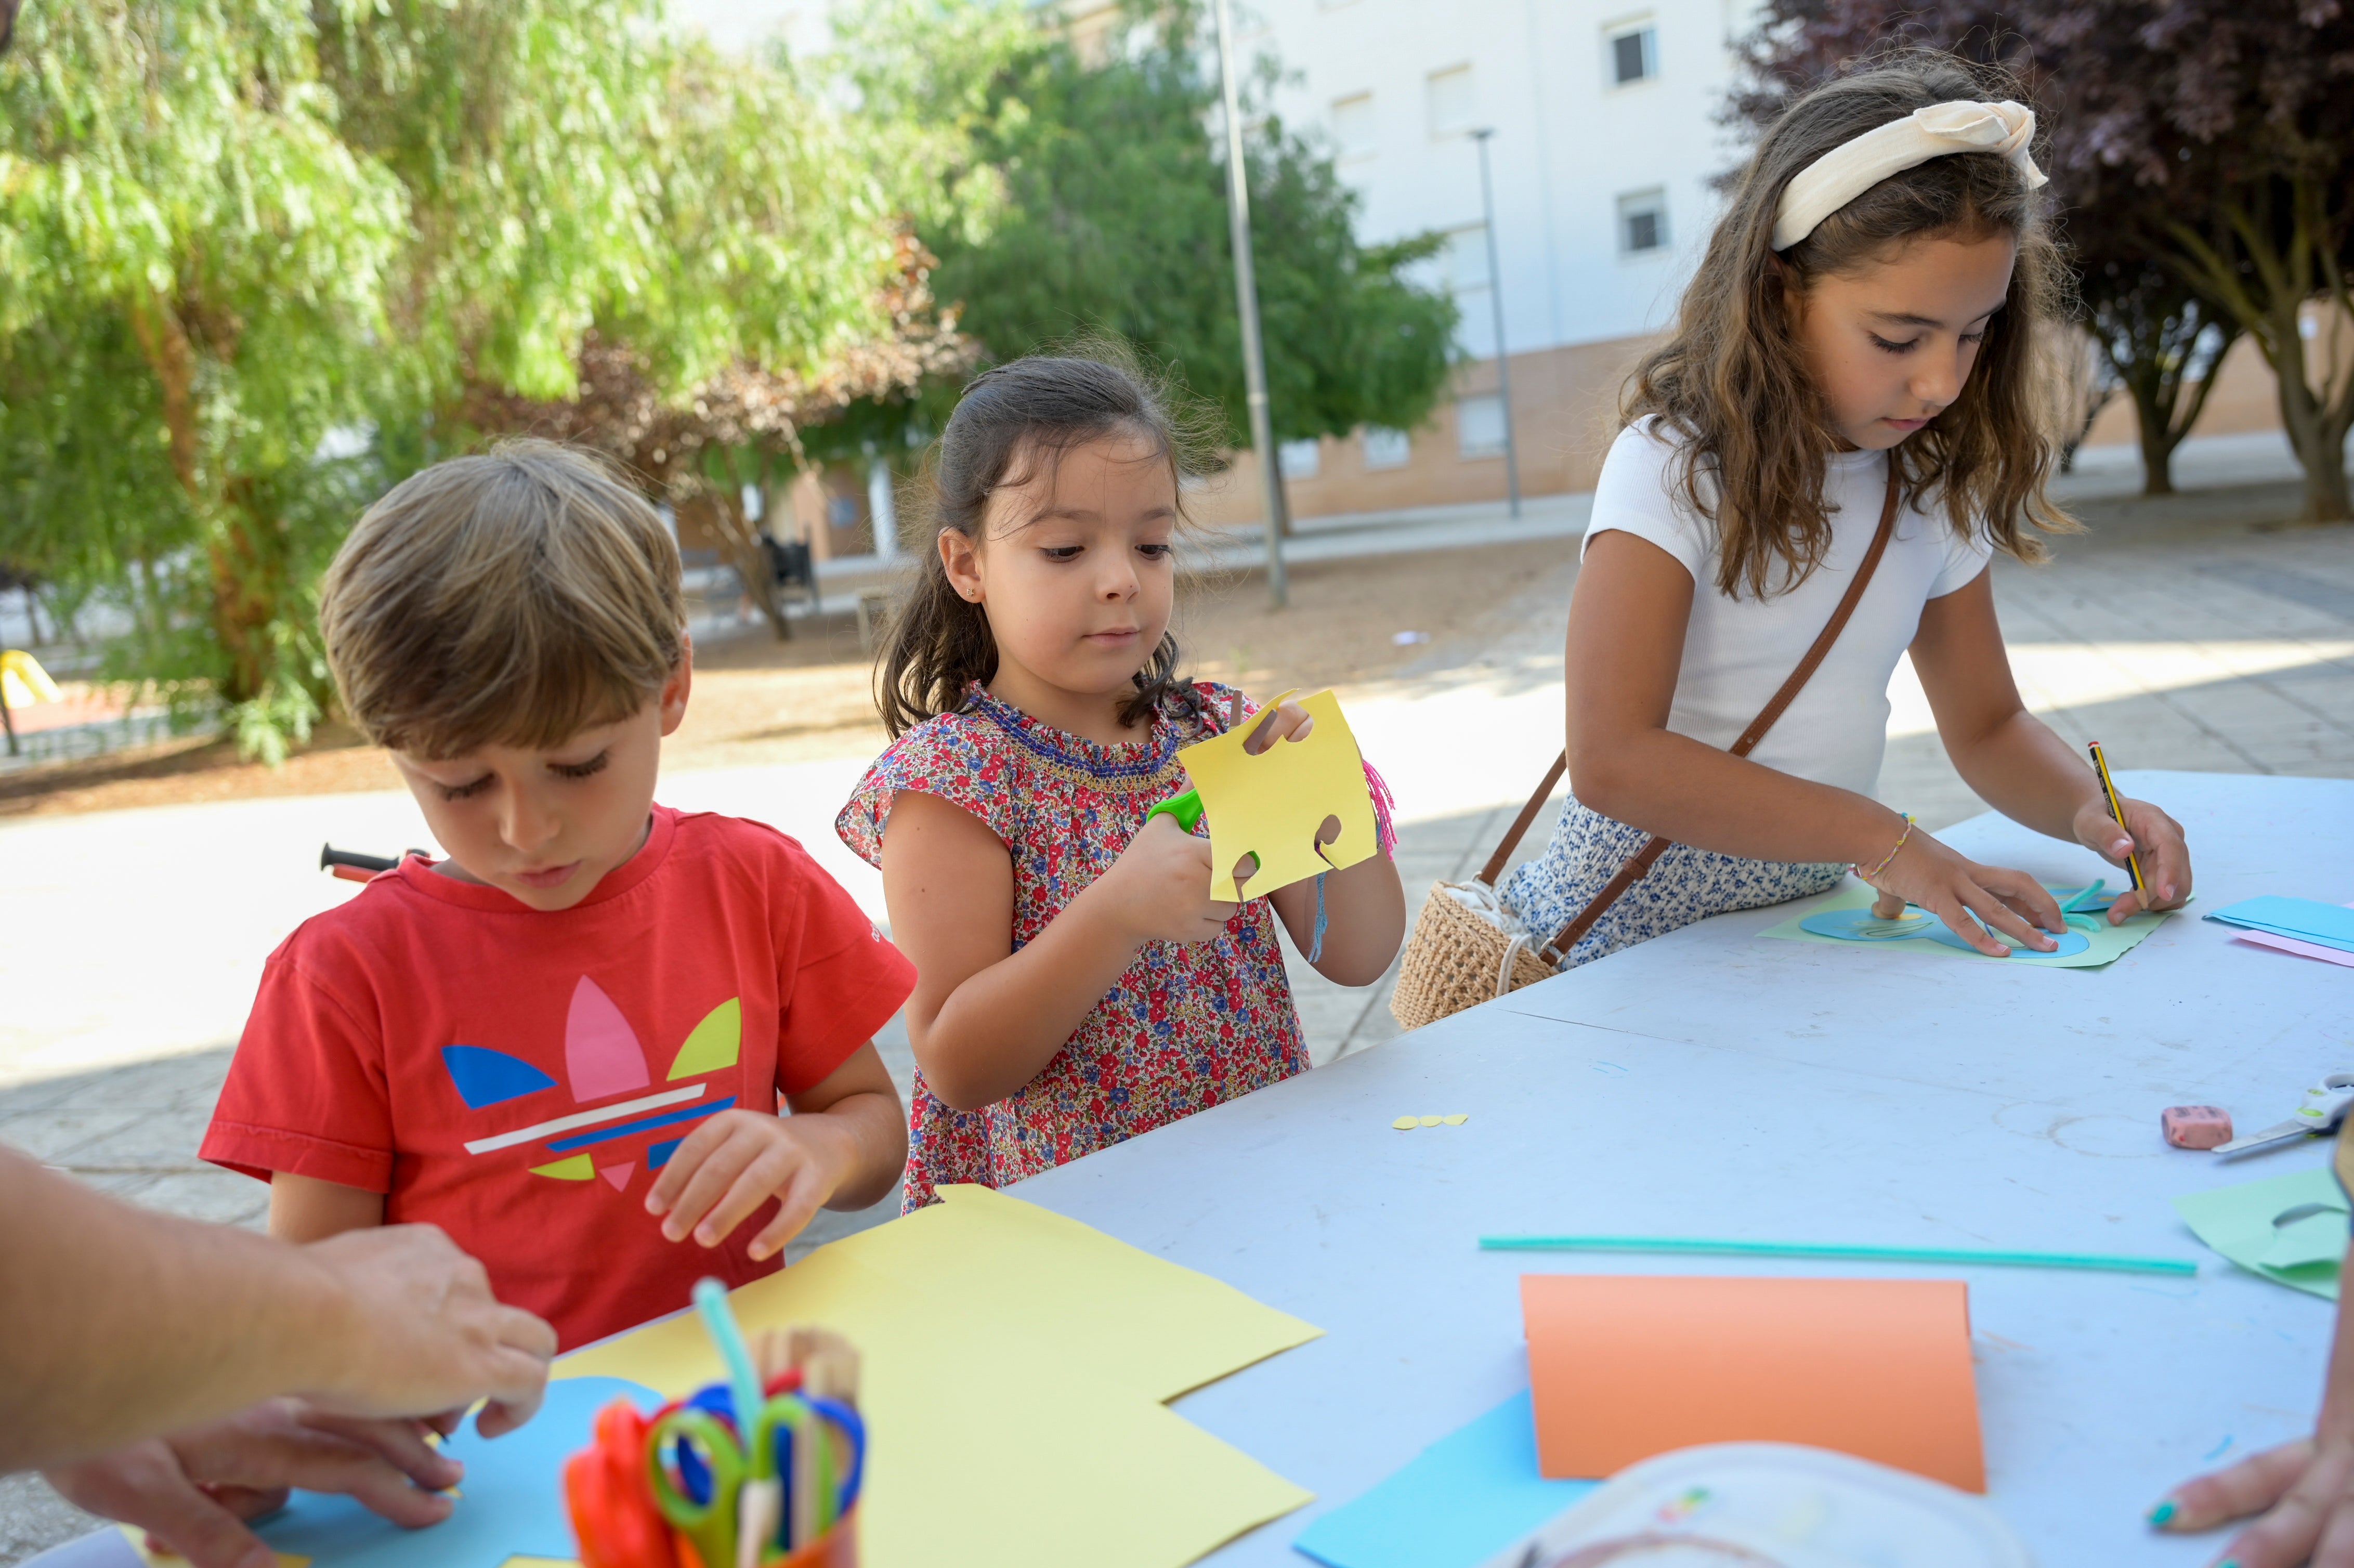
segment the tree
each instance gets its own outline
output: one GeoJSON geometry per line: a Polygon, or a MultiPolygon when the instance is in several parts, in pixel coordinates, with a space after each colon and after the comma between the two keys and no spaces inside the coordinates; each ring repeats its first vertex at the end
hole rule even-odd
{"type": "Polygon", "coordinates": [[[779,67],[726,61],[663,30],[657,0],[98,0],[28,12],[0,72],[0,491],[34,503],[0,523],[0,553],[46,573],[56,560],[156,588],[143,667],[219,701],[248,747],[271,756],[306,730],[327,691],[309,595],[324,561],[366,496],[469,438],[460,414],[470,399],[505,392],[549,401],[573,397],[588,334],[623,346],[657,400],[673,403],[734,366],[806,380],[893,330],[885,309],[898,243],[882,185],[854,156],[841,119],[779,67]]]}
{"type": "MultiPolygon", "coordinates": [[[[2074,231],[2116,226],[2180,285],[2252,337],[2276,376],[2284,429],[2306,472],[2306,515],[2317,521],[2351,517],[2343,444],[2354,418],[2354,8],[2338,0],[2249,5],[2225,0],[2062,0],[2033,6],[1962,0],[1923,12],[1899,0],[1774,0],[1748,54],[1763,86],[1741,106],[1753,117],[1840,61],[1900,42],[1920,43],[2007,65],[2023,77],[2049,113],[2049,168],[2074,231]]],[[[2149,341],[2180,341],[2183,321],[2149,341]]]]}
{"type": "Polygon", "coordinates": [[[2082,257],[2081,291],[2094,336],[2115,380],[2136,403],[2146,495],[2173,493],[2170,468],[2172,453],[2196,425],[2224,357],[2243,334],[2237,318],[2223,311],[2158,262],[2148,259],[2082,257]]]}
{"type": "MultiPolygon", "coordinates": [[[[1101,62],[1089,63],[1063,36],[1040,29],[1015,0],[877,0],[843,23],[846,70],[871,113],[925,129],[911,152],[922,176],[902,197],[941,260],[933,286],[962,308],[959,324],[999,361],[1098,331],[1127,338],[1223,412],[1227,444],[1247,444],[1247,422],[1221,151],[1210,127],[1221,96],[1187,5],[1138,14],[1101,62]]],[[[1370,247],[1355,238],[1358,200],[1316,146],[1270,116],[1255,123],[1249,141],[1252,215],[1273,419],[1278,440],[1344,434],[1364,423],[1410,428],[1426,421],[1445,387],[1457,309],[1448,294],[1416,281],[1413,270],[1439,249],[1437,235],[1370,247]]]]}

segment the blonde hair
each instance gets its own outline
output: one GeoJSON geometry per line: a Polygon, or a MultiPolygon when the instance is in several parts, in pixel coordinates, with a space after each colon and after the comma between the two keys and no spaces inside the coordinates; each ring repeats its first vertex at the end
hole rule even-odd
{"type": "Polygon", "coordinates": [[[1962,99],[2025,98],[2009,74],[1929,50],[1896,52],[1804,93],[1775,120],[1735,183],[1666,343],[1641,361],[1621,407],[1624,423],[1655,416],[1681,451],[1670,471],[1681,500],[1718,527],[1717,590],[1761,597],[1796,586],[1821,561],[1832,536],[1823,488],[1827,461],[1840,445],[1791,325],[1786,293],[1824,275],[1852,275],[1914,240],[2011,235],[2018,251],[2008,295],[1955,402],[1893,451],[1910,493],[1937,496],[1957,535],[1983,526],[1994,546],[2025,561],[2042,557],[2040,533],[2072,532],[2076,525],[2044,493],[2057,450],[2040,362],[2047,328],[2064,315],[2068,274],[2040,199],[2012,161],[1994,150],[1940,156],[1889,176],[1838,209],[1777,258],[1771,246],[1781,198],[1791,179],[1834,148],[1922,108],[1962,99]]]}
{"type": "Polygon", "coordinates": [[[363,514],[330,567],[322,589],[321,624],[328,660],[348,716],[375,744],[428,759],[461,756],[488,743],[551,748],[584,729],[632,715],[657,693],[684,655],[681,565],[676,546],[651,503],[597,457],[544,440],[520,440],[430,467],[398,484],[363,514]]]}

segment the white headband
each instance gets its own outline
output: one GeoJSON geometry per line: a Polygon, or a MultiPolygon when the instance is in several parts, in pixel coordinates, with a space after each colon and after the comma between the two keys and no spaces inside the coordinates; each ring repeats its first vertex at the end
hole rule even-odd
{"type": "Polygon", "coordinates": [[[2048,183],[2028,151],[2036,126],[2034,112],[2015,101],[1986,102],[1955,101],[1928,107],[1861,134],[1821,156],[1793,178],[1782,193],[1771,248],[1778,253],[1805,239],[1821,221],[1882,180],[1936,157],[1962,153],[1992,152],[2005,156],[2023,173],[2031,190],[2048,183]]]}

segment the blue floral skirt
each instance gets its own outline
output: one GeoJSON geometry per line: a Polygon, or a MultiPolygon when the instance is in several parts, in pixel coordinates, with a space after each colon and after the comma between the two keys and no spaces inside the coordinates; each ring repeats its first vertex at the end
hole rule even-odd
{"type": "MultiPolygon", "coordinates": [[[[1560,967],[1564,971],[1717,914],[1756,907],[1823,893],[1837,885],[1849,869],[1844,863],[1797,863],[1744,859],[1675,843],[1663,853],[1646,876],[1630,886],[1573,948],[1560,967]]],[[[1536,945],[1549,940],[1579,912],[1646,842],[1647,832],[1603,816],[1570,798],[1544,853],[1508,873],[1499,892],[1501,903],[1522,921],[1536,945]]]]}

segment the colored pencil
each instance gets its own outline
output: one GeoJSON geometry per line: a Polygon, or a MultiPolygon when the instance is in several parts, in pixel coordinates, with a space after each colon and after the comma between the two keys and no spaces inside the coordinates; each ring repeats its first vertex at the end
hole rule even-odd
{"type": "MultiPolygon", "coordinates": [[[[2120,799],[2115,788],[2101,744],[2095,741],[2089,743],[2089,750],[2110,814],[2122,829],[2126,830],[2130,842],[2132,835],[2124,820],[2120,799]]],[[[2138,863],[2137,849],[2129,848],[2127,863],[2134,889],[2138,892],[2146,889],[2146,884],[2138,863]]]]}
{"type": "Polygon", "coordinates": [[[2155,1273],[2195,1277],[2199,1265],[2187,1260],[2109,1255],[1660,1237],[1586,1235],[1532,1236],[1490,1235],[1479,1238],[1481,1249],[1641,1252],[1822,1258],[1856,1261],[2004,1266],[2155,1273]]]}

